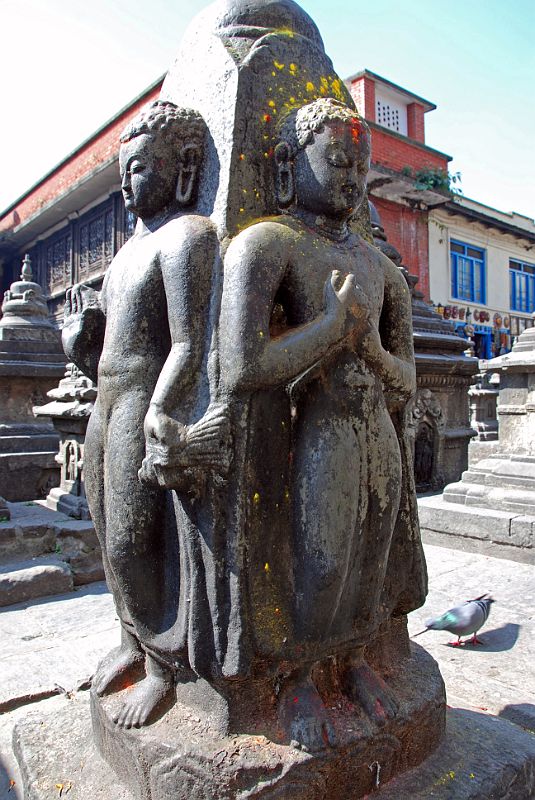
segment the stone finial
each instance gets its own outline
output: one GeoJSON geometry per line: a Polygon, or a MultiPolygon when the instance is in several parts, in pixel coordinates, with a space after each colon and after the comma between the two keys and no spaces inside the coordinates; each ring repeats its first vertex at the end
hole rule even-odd
{"type": "Polygon", "coordinates": [[[21,281],[33,281],[33,274],[31,266],[31,260],[29,254],[25,254],[22,265],[21,276],[21,281]]]}

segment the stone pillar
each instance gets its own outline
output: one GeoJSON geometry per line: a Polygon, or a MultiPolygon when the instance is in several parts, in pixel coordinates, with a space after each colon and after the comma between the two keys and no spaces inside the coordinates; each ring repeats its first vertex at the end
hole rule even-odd
{"type": "Polygon", "coordinates": [[[30,258],[26,256],[23,262],[21,280],[13,283],[5,294],[0,323],[0,485],[7,501],[24,501],[46,496],[50,488],[58,483],[59,471],[55,461],[58,445],[58,437],[50,421],[42,417],[38,421],[33,414],[33,407],[43,402],[47,392],[54,387],[64,371],[66,361],[61,345],[60,334],[49,319],[46,302],[41,287],[33,281],[30,258]]]}
{"type": "Polygon", "coordinates": [[[76,518],[86,520],[91,518],[85,494],[83,466],[85,436],[87,425],[97,393],[96,387],[90,379],[83,375],[73,363],[67,365],[65,376],[60,381],[58,386],[47,393],[51,401],[34,409],[35,416],[51,418],[60,440],[59,452],[55,458],[60,467],[60,485],[52,488],[47,497],[47,506],[76,518]]]}
{"type": "Polygon", "coordinates": [[[440,499],[421,502],[419,510],[422,527],[435,533],[476,539],[493,546],[506,546],[512,556],[534,562],[535,534],[535,328],[528,328],[519,337],[511,352],[486,362],[487,372],[499,374],[500,382],[498,400],[498,441],[478,442],[478,451],[484,447],[487,451],[477,459],[471,459],[470,466],[460,481],[447,485],[440,499]],[[512,548],[521,548],[523,553],[515,552],[512,548]]]}

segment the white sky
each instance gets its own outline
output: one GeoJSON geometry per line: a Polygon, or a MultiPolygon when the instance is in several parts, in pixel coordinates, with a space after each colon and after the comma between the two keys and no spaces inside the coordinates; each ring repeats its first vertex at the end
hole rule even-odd
{"type": "MultiPolygon", "coordinates": [[[[302,0],[302,5],[316,21],[338,74],[345,78],[365,67],[437,104],[438,109],[426,115],[426,143],[455,157],[449,170],[462,173],[463,194],[497,208],[535,217],[535,111],[533,84],[535,73],[535,2],[531,0],[447,0],[410,0],[405,4],[388,0],[374,0],[373,5],[355,0],[302,0]]],[[[206,3],[198,0],[0,0],[0,107],[2,111],[0,142],[4,155],[0,189],[0,209],[5,208],[121,108],[167,70],[173,60],[186,25],[206,3]]]]}

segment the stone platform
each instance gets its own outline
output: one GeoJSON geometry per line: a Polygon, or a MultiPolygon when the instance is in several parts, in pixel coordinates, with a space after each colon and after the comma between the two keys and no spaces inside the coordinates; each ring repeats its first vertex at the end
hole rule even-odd
{"type": "Polygon", "coordinates": [[[535,516],[516,511],[490,508],[473,504],[465,505],[447,500],[444,494],[418,498],[418,510],[422,537],[429,543],[470,551],[474,551],[524,563],[535,564],[535,516]]]}
{"type": "MultiPolygon", "coordinates": [[[[448,709],[447,735],[441,745],[425,763],[386,784],[388,766],[380,761],[361,764],[362,775],[367,771],[371,795],[378,800],[527,800],[535,796],[535,736],[506,720],[462,709],[448,709]]],[[[15,726],[13,743],[27,790],[26,800],[48,800],[59,795],[61,786],[71,800],[133,800],[133,795],[117,783],[113,772],[96,751],[91,734],[89,698],[85,693],[50,713],[31,712],[15,726]]],[[[268,775],[276,749],[275,745],[262,771],[256,771],[256,779],[261,782],[257,791],[238,784],[228,788],[225,797],[240,800],[255,797],[276,797],[280,800],[307,800],[313,797],[329,800],[336,796],[326,784],[314,795],[303,793],[298,784],[284,788],[275,793],[270,789],[268,775]]],[[[252,767],[256,749],[266,746],[258,739],[250,744],[246,760],[239,740],[215,754],[210,767],[215,773],[230,763],[252,767]]],[[[345,798],[355,798],[359,777],[358,769],[353,774],[346,763],[345,798]]],[[[191,783],[185,795],[193,800],[214,800],[211,789],[193,789],[191,783]]],[[[307,772],[310,756],[294,749],[290,762],[307,772]]],[[[186,746],[181,758],[184,763],[189,759],[186,746]]],[[[168,776],[173,770],[173,765],[169,763],[168,776]]],[[[165,797],[178,797],[170,791],[165,797]]],[[[388,735],[384,743],[388,750],[388,735]]]]}

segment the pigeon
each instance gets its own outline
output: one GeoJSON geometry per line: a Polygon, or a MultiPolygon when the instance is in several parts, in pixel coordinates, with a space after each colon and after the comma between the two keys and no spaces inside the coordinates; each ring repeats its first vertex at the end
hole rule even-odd
{"type": "Polygon", "coordinates": [[[484,644],[481,640],[477,638],[477,633],[487,620],[489,615],[493,599],[485,594],[479,597],[452,608],[436,619],[430,619],[425,622],[425,629],[414,635],[418,636],[429,630],[446,630],[458,636],[457,642],[452,642],[452,646],[459,646],[467,642],[461,642],[461,636],[473,635],[470,644],[484,644]]]}

